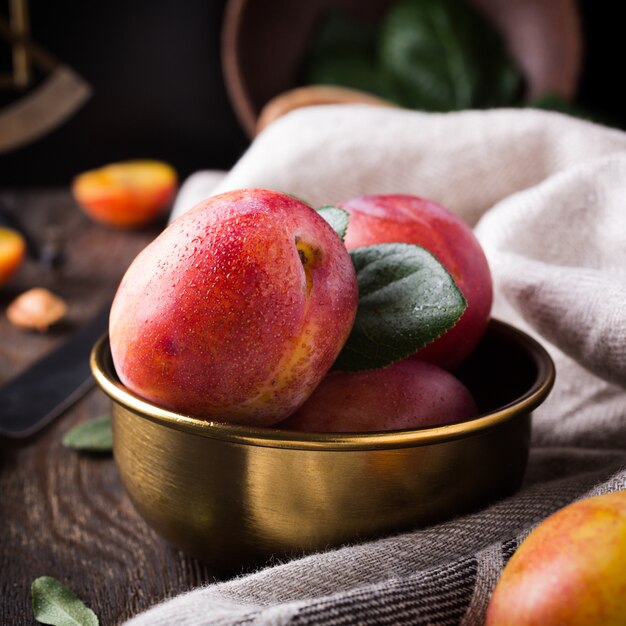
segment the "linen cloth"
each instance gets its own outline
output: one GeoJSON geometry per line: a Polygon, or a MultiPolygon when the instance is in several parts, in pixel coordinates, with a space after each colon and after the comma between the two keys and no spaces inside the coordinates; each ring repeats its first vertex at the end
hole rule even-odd
{"type": "Polygon", "coordinates": [[[422,529],[305,557],[181,595],[134,618],[127,625],[288,624],[401,624],[474,625],[483,623],[490,594],[508,558],[531,529],[549,514],[578,498],[626,488],[626,133],[558,114],[531,110],[501,110],[432,114],[357,105],[300,108],[267,127],[226,177],[214,172],[195,174],[181,190],[174,215],[178,215],[206,195],[240,187],[268,187],[292,193],[319,206],[366,193],[411,193],[435,199],[471,223],[488,257],[495,283],[494,315],[532,334],[549,350],[557,366],[557,382],[549,399],[535,412],[530,460],[524,484],[517,494],[477,512],[422,529]]]}

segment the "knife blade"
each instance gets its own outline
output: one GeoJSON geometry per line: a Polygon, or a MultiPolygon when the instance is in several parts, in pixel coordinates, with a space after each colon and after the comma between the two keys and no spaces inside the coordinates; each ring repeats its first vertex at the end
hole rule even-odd
{"type": "Polygon", "coordinates": [[[107,303],[92,319],[82,326],[70,337],[20,374],[0,388],[0,435],[13,438],[23,438],[32,435],[58,417],[87,393],[95,383],[89,367],[89,357],[91,349],[98,338],[106,331],[111,303],[107,303]]]}

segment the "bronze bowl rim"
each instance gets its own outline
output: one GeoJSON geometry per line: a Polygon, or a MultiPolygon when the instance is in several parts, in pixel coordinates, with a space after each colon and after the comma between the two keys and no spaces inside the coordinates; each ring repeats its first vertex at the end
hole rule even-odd
{"type": "Polygon", "coordinates": [[[90,355],[90,366],[95,379],[103,391],[115,402],[157,424],[190,434],[235,443],[265,447],[294,449],[343,450],[389,449],[431,444],[466,437],[497,426],[521,414],[529,413],[544,401],[553,386],[555,378],[555,367],[550,355],[537,341],[524,332],[502,321],[491,319],[489,329],[505,335],[527,353],[537,367],[537,375],[532,385],[523,394],[504,406],[467,421],[419,429],[350,433],[308,433],[284,430],[273,427],[256,427],[206,420],[169,410],[152,403],[133,393],[120,382],[113,367],[107,332],[95,344],[90,355]]]}

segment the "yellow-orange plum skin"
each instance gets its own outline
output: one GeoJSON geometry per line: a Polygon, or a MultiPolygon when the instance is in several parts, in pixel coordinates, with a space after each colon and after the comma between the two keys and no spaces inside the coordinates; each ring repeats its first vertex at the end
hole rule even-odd
{"type": "Polygon", "coordinates": [[[7,282],[15,274],[22,263],[26,252],[26,244],[24,239],[21,234],[12,229],[0,227],[0,286],[7,282]]]}
{"type": "Polygon", "coordinates": [[[467,308],[457,324],[438,339],[417,352],[414,358],[431,362],[448,369],[454,369],[473,351],[485,331],[490,317],[493,295],[492,278],[485,254],[470,227],[451,211],[433,201],[410,195],[395,194],[361,196],[337,204],[349,212],[350,216],[345,242],[348,249],[383,243],[399,242],[419,245],[435,256],[446,268],[467,300],[467,308]]]}
{"type": "Polygon", "coordinates": [[[137,257],[122,280],[113,304],[110,319],[110,339],[114,365],[122,382],[139,395],[166,408],[212,420],[266,426],[282,420],[302,404],[328,371],[348,336],[355,317],[358,292],[353,262],[339,237],[314,209],[290,196],[263,188],[233,191],[207,199],[176,220],[137,257]]]}
{"type": "Polygon", "coordinates": [[[626,626],[626,490],[582,500],[565,507],[540,524],[521,545],[507,565],[491,599],[487,614],[487,626],[593,626],[626,626]]]}
{"type": "Polygon", "coordinates": [[[72,191],[75,199],[79,205],[92,219],[107,225],[122,228],[136,228],[147,225],[162,216],[171,203],[177,187],[177,175],[173,168],[167,164],[159,161],[128,161],[112,164],[80,174],[72,181],[72,191]]]}
{"type": "Polygon", "coordinates": [[[360,432],[424,428],[469,419],[478,415],[478,410],[474,400],[468,389],[449,372],[430,363],[409,359],[392,364],[384,369],[359,372],[348,372],[334,371],[327,375],[304,405],[292,416],[277,426],[282,429],[312,432],[360,432]]]}

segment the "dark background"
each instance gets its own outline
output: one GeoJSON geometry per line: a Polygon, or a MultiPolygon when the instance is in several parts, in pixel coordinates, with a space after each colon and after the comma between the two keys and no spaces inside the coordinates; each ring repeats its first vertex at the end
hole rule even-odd
{"type": "MultiPolygon", "coordinates": [[[[126,0],[110,0],[106,2],[80,2],[76,0],[30,0],[31,34],[34,39],[72,67],[90,83],[93,89],[92,97],[72,119],[35,143],[0,156],[0,188],[65,184],[77,173],[109,162],[132,158],[155,158],[171,162],[183,178],[198,168],[230,168],[249,144],[235,117],[225,91],[219,57],[221,22],[225,0],[126,0]]],[[[626,96],[621,88],[620,62],[622,58],[623,25],[619,17],[619,3],[580,0],[586,50],[578,102],[608,124],[620,127],[626,126],[626,96]],[[612,78],[606,68],[614,68],[612,78]]],[[[9,48],[0,40],[0,71],[10,68],[9,48]]],[[[16,96],[0,91],[0,109],[16,96]]],[[[0,0],[0,11],[7,16],[7,0],[0,0]]]]}

